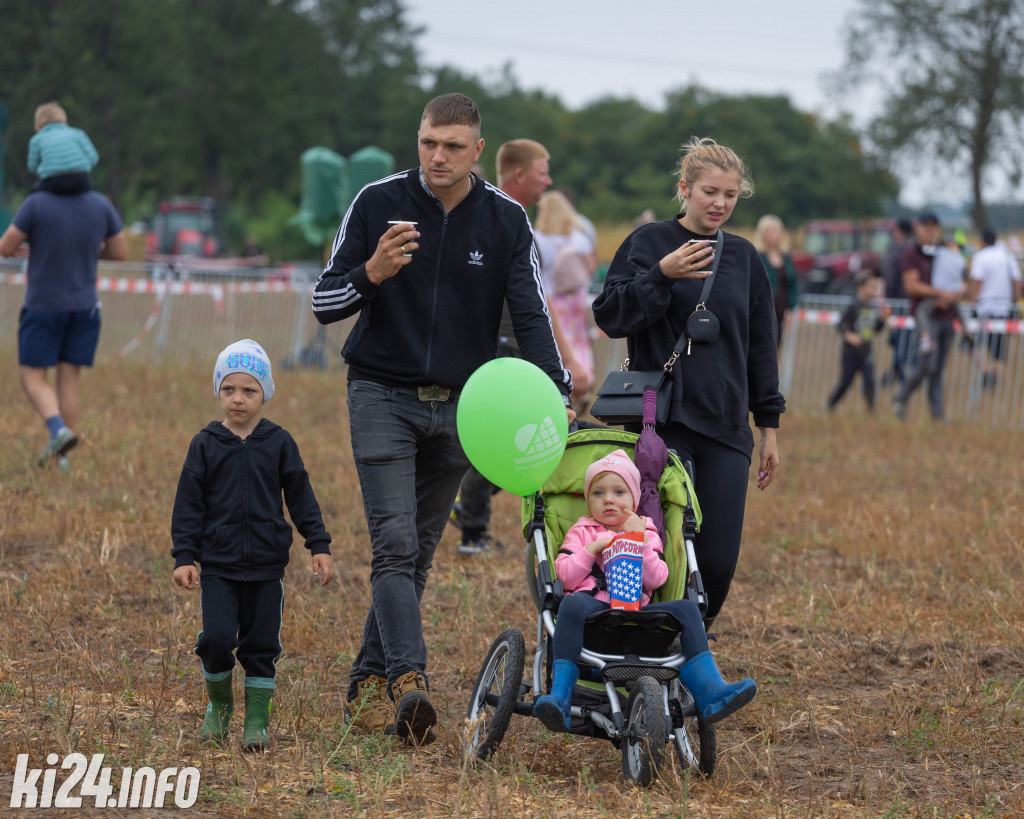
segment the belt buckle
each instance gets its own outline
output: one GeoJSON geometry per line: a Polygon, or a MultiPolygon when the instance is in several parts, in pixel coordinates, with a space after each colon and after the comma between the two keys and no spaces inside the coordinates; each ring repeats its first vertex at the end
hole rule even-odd
{"type": "Polygon", "coordinates": [[[451,392],[450,388],[444,387],[437,385],[430,385],[426,386],[421,386],[417,387],[418,400],[422,401],[448,401],[451,392]]]}

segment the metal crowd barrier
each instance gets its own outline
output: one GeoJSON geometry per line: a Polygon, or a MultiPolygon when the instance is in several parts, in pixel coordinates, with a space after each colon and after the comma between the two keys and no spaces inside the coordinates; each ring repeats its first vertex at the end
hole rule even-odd
{"type": "MultiPolygon", "coordinates": [[[[99,358],[125,357],[152,360],[209,360],[231,341],[253,336],[286,366],[334,370],[343,366],[339,352],[355,318],[321,328],[312,315],[309,296],[319,269],[277,268],[204,269],[198,266],[100,263],[98,288],[104,317],[98,353],[99,358]]],[[[945,411],[948,418],[984,423],[997,428],[1024,429],[1024,354],[1021,321],[966,319],[966,331],[973,339],[973,347],[962,347],[958,335],[944,372],[945,411]],[[1002,375],[991,385],[983,378],[990,338],[1004,336],[1006,349],[1002,375]]],[[[790,409],[821,411],[839,376],[841,341],[835,326],[850,297],[804,296],[792,316],[780,350],[780,386],[790,409]]],[[[24,260],[0,260],[0,347],[16,347],[18,314],[25,295],[24,260]]],[[[894,302],[888,330],[883,330],[874,341],[877,413],[890,413],[895,383],[883,377],[891,368],[894,349],[890,344],[889,330],[914,328],[906,302],[894,302]]],[[[592,393],[610,371],[621,366],[626,347],[624,339],[610,339],[594,331],[595,381],[592,393]]],[[[907,419],[927,416],[926,382],[907,403],[907,419]]],[[[836,412],[864,412],[858,377],[836,412]]],[[[902,344],[912,345],[913,332],[905,332],[902,344]]]]}
{"type": "MultiPolygon", "coordinates": [[[[1024,324],[1018,320],[981,319],[974,316],[970,305],[961,305],[962,322],[957,322],[958,332],[947,360],[943,378],[945,415],[950,419],[985,423],[995,428],[1024,429],[1024,324]],[[985,378],[990,340],[1003,337],[1005,351],[1002,373],[992,384],[985,378]]],[[[780,386],[790,408],[824,410],[829,395],[839,378],[841,347],[842,342],[836,328],[843,310],[853,301],[851,297],[803,296],[783,337],[780,359],[780,386]]],[[[908,369],[913,366],[914,323],[907,301],[891,301],[894,310],[886,328],[877,335],[874,344],[877,413],[892,413],[892,399],[899,384],[891,375],[894,354],[898,351],[908,360],[908,369]],[[893,330],[907,330],[895,336],[903,347],[893,347],[893,330]]],[[[926,380],[907,402],[907,418],[928,417],[926,380]]],[[[836,412],[864,412],[859,375],[838,407],[836,412]]]]}
{"type": "MultiPolygon", "coordinates": [[[[216,268],[100,262],[97,289],[104,321],[97,353],[98,358],[143,357],[159,363],[165,356],[173,360],[209,359],[234,340],[252,335],[287,364],[332,368],[342,366],[338,352],[353,322],[340,322],[324,329],[315,320],[310,309],[310,293],[319,271],[300,268],[216,268]]],[[[25,292],[24,260],[0,260],[0,345],[16,346],[18,316],[25,292]]]]}

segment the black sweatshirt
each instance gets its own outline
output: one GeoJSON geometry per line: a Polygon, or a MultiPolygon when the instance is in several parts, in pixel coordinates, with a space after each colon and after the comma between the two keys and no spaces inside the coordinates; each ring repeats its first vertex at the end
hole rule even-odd
{"type": "MultiPolygon", "coordinates": [[[[710,345],[693,344],[689,355],[685,350],[673,368],[673,404],[668,421],[682,423],[700,433],[747,454],[754,448],[748,413],[752,411],[756,427],[777,428],[786,402],[779,391],[777,345],[778,328],[769,280],[760,257],[750,242],[733,234],[724,234],[724,246],[715,246],[722,259],[706,307],[720,319],[720,337],[710,345]]],[[[663,368],[699,299],[704,279],[672,279],[661,274],[659,260],[689,240],[711,238],[692,233],[674,219],[641,226],[623,242],[611,263],[603,289],[593,306],[596,323],[611,338],[627,337],[631,370],[651,370],[663,368]]]]}
{"type": "Polygon", "coordinates": [[[418,167],[367,185],[356,197],[343,220],[333,246],[331,260],[317,282],[312,299],[313,313],[322,325],[360,314],[341,351],[349,367],[349,379],[362,378],[390,385],[415,386],[434,384],[459,389],[477,368],[495,357],[503,306],[506,299],[523,357],[547,372],[565,396],[570,392],[570,376],[563,366],[553,336],[532,229],[523,207],[499,189],[478,179],[467,197],[447,214],[421,184],[418,167]],[[379,238],[389,229],[388,220],[407,219],[417,222],[419,248],[411,253],[411,263],[376,287],[368,280],[365,265],[377,248],[379,238]]]}
{"type": "Polygon", "coordinates": [[[200,562],[202,573],[235,580],[258,581],[281,579],[288,562],[293,530],[283,515],[282,492],[291,518],[312,554],[330,554],[331,537],[325,529],[320,510],[295,441],[285,429],[262,417],[253,431],[244,441],[218,421],[211,422],[192,439],[182,470],[173,509],[171,530],[175,568],[200,562]]]}

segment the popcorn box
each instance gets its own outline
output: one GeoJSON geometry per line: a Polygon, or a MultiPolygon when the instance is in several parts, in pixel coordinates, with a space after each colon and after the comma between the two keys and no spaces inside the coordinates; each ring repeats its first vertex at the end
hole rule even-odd
{"type": "Polygon", "coordinates": [[[610,599],[611,609],[640,610],[643,590],[643,566],[644,532],[628,532],[616,535],[603,553],[604,563],[603,567],[610,599]]]}

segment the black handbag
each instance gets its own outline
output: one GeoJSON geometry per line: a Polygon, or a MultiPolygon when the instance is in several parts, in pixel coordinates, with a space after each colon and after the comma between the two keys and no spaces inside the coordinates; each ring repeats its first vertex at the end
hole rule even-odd
{"type": "MultiPolygon", "coordinates": [[[[596,398],[590,410],[592,416],[608,425],[641,424],[643,413],[643,393],[647,387],[655,387],[657,392],[656,419],[657,424],[666,424],[671,404],[673,387],[671,366],[682,350],[674,350],[672,358],[663,370],[643,371],[628,370],[628,358],[621,369],[610,372],[598,389],[596,398]]],[[[680,337],[677,348],[681,345],[683,337],[680,337]]]]}
{"type": "Polygon", "coordinates": [[[706,304],[722,253],[723,233],[718,231],[718,249],[711,273],[705,280],[696,308],[686,320],[683,333],[677,339],[671,355],[661,370],[630,370],[628,357],[623,363],[620,369],[610,372],[598,389],[596,398],[590,410],[591,415],[603,423],[611,425],[643,424],[643,394],[646,388],[655,387],[657,395],[656,422],[660,426],[667,422],[672,402],[673,390],[672,371],[685,346],[688,355],[692,342],[709,344],[718,338],[719,326],[718,318],[706,308],[706,304]]]}

